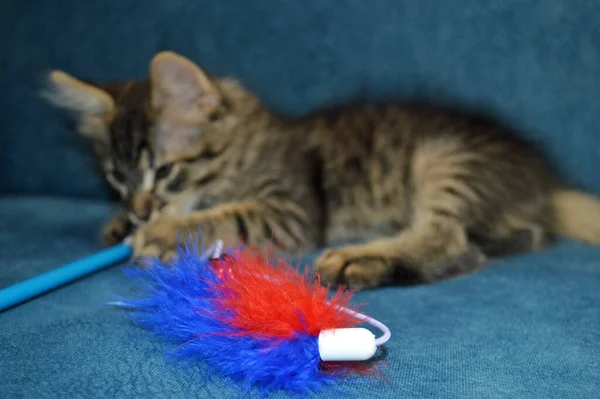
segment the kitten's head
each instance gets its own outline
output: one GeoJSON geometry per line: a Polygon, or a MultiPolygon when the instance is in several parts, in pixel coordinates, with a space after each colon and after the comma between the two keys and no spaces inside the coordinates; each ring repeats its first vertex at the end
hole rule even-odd
{"type": "Polygon", "coordinates": [[[203,159],[209,161],[217,156],[225,146],[228,139],[227,130],[235,124],[236,115],[226,107],[219,87],[198,66],[181,56],[170,52],[163,52],[156,55],[150,63],[150,81],[134,81],[111,84],[94,84],[77,79],[61,71],[53,71],[50,75],[50,90],[46,97],[57,106],[74,111],[78,124],[78,132],[92,142],[101,162],[107,181],[120,195],[134,222],[147,221],[166,204],[186,196],[189,161],[203,159]],[[220,134],[209,134],[217,130],[220,134]]]}

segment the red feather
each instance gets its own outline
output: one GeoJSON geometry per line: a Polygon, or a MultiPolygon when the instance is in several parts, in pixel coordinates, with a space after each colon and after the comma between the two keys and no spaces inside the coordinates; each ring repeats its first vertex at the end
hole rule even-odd
{"type": "Polygon", "coordinates": [[[215,306],[218,314],[223,315],[224,321],[231,326],[240,330],[240,334],[286,339],[293,338],[298,332],[316,336],[325,329],[353,327],[362,322],[337,307],[349,307],[351,292],[339,289],[329,298],[329,289],[321,285],[320,280],[309,281],[307,273],[302,274],[282,260],[272,264],[257,252],[248,249],[236,252],[231,256],[226,255],[213,263],[221,282],[212,284],[216,294],[215,306]]]}

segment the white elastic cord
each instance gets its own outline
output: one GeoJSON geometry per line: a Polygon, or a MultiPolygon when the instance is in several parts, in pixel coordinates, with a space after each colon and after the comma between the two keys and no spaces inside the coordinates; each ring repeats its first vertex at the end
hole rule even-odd
{"type": "MultiPolygon", "coordinates": [[[[336,305],[336,307],[345,312],[362,321],[372,325],[382,331],[383,335],[375,340],[375,345],[379,346],[383,345],[388,342],[391,337],[391,332],[387,326],[379,321],[373,318],[363,314],[341,306],[336,305]]],[[[203,254],[203,256],[207,256],[213,259],[217,259],[221,257],[224,245],[222,240],[216,240],[203,254]]]]}
{"type": "Polygon", "coordinates": [[[222,256],[224,244],[222,240],[217,240],[200,256],[205,257],[207,257],[211,259],[218,259],[222,256]]]}
{"type": "MultiPolygon", "coordinates": [[[[367,323],[379,329],[384,334],[375,340],[375,346],[381,346],[388,342],[391,337],[391,331],[385,324],[371,317],[344,307],[336,305],[337,308],[351,315],[359,320],[367,323]]],[[[212,259],[218,259],[222,256],[224,244],[222,240],[216,240],[208,249],[203,252],[202,256],[212,259]]],[[[131,243],[131,237],[127,237],[124,241],[127,245],[131,243]]]]}
{"type": "Polygon", "coordinates": [[[364,322],[368,323],[382,331],[383,335],[378,338],[376,338],[375,342],[376,346],[381,346],[388,342],[391,337],[391,332],[389,328],[384,324],[377,320],[373,318],[363,314],[341,306],[335,306],[345,312],[364,322]]]}

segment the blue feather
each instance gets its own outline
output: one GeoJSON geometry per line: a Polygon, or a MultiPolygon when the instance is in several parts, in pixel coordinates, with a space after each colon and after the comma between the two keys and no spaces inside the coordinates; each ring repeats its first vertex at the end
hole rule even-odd
{"type": "Polygon", "coordinates": [[[120,305],[129,309],[129,315],[136,324],[151,331],[174,345],[170,355],[190,361],[202,360],[213,370],[234,380],[245,390],[256,386],[264,395],[279,390],[306,395],[331,385],[339,375],[335,373],[324,373],[320,368],[317,337],[301,334],[294,339],[285,341],[248,336],[235,336],[236,331],[229,326],[206,315],[216,311],[211,300],[214,294],[209,283],[218,281],[207,255],[201,254],[192,246],[179,249],[179,255],[175,261],[167,266],[157,259],[149,259],[145,268],[128,268],[126,273],[136,285],[139,293],[135,298],[120,298],[120,305]]]}

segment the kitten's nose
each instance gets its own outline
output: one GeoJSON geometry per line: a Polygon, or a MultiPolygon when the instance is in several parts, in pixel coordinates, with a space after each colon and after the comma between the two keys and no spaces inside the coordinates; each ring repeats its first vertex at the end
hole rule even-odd
{"type": "Polygon", "coordinates": [[[130,209],[133,214],[139,219],[144,221],[148,220],[153,210],[153,206],[154,202],[153,198],[151,194],[146,192],[136,194],[131,200],[130,203],[130,209]]]}

